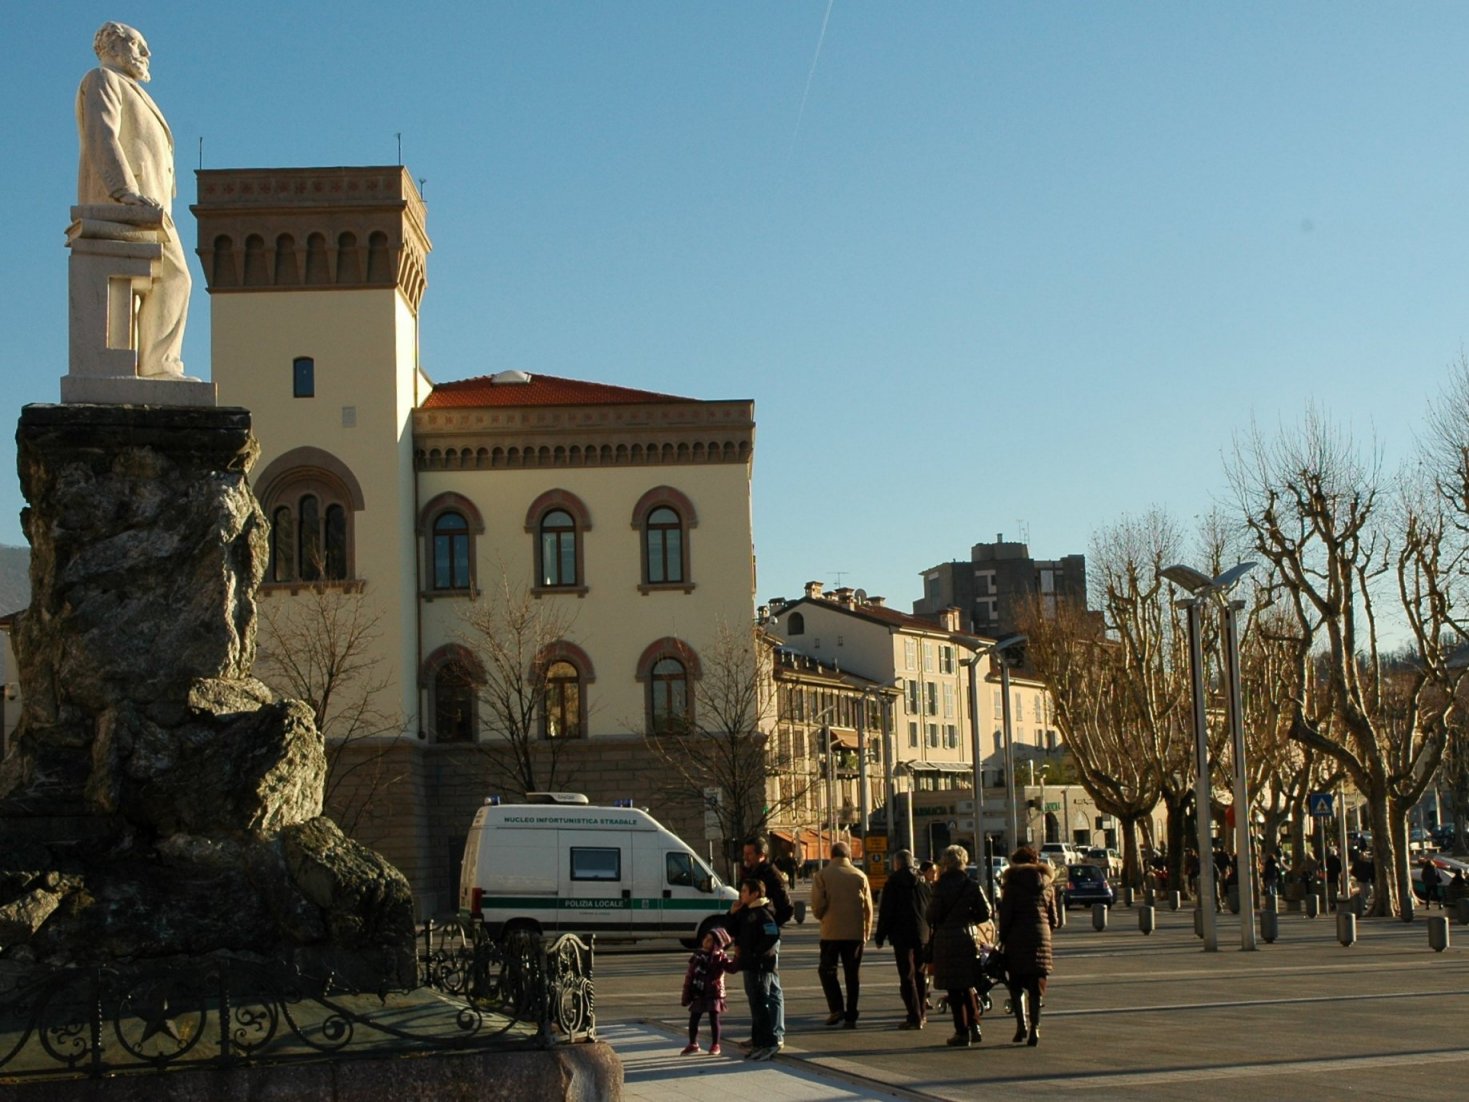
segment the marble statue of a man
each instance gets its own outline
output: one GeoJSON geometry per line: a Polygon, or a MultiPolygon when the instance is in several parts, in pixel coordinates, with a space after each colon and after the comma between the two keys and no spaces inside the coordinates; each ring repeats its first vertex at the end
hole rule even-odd
{"type": "Polygon", "coordinates": [[[162,217],[162,257],[157,279],[141,301],[138,318],[138,374],[145,377],[182,377],[182,346],[191,282],[184,250],[170,213],[176,191],[173,137],[161,111],[140,85],[149,81],[150,52],[142,35],[132,27],[109,21],[96,32],[93,45],[101,65],[84,76],[76,97],[76,113],[80,144],[78,202],[81,206],[114,203],[155,208],[162,217]]]}

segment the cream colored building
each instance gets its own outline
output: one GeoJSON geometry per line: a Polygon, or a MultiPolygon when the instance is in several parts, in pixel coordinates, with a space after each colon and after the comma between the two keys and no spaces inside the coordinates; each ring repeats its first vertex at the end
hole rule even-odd
{"type": "MultiPolygon", "coordinates": [[[[462,843],[475,807],[495,791],[513,796],[485,765],[486,722],[471,684],[484,667],[465,622],[504,589],[523,597],[560,629],[537,656],[550,673],[533,753],[544,755],[554,739],[565,783],[598,802],[633,798],[700,846],[703,813],[662,793],[643,735],[692,705],[701,660],[723,624],[743,630],[752,621],[754,592],[750,494],[754,425],[750,401],[703,401],[512,370],[435,384],[419,362],[418,317],[429,249],[424,205],[405,169],[385,167],[200,171],[197,246],[211,296],[213,375],[221,404],[249,407],[262,451],[251,481],[272,525],[272,555],[261,603],[309,600],[323,590],[362,595],[377,618],[375,659],[388,684],[393,730],[375,746],[354,797],[372,805],[357,833],[384,850],[410,877],[424,912],[450,905],[462,843]]],[[[481,365],[458,365],[443,374],[474,375],[481,365]]]]}
{"type": "MultiPolygon", "coordinates": [[[[921,857],[955,840],[974,847],[973,749],[977,723],[985,796],[983,830],[1009,849],[1016,843],[1005,837],[1007,816],[1002,693],[1000,674],[985,650],[994,640],[958,631],[956,609],[940,622],[900,612],[858,590],[843,588],[827,593],[821,583],[811,582],[800,599],[767,602],[765,630],[780,640],[784,652],[808,655],[819,668],[897,691],[891,718],[894,784],[898,794],[898,835],[906,841],[905,817],[910,798],[915,809],[914,842],[921,857]],[[971,708],[970,662],[978,655],[980,676],[972,687],[978,698],[978,713],[971,708]]],[[[1051,699],[1043,683],[1011,673],[1010,683],[1017,786],[1033,785],[1061,764],[1064,751],[1055,727],[1051,699]]],[[[1075,840],[1081,830],[1101,831],[1095,811],[1079,788],[1062,796],[1063,807],[1051,808],[1034,793],[1019,798],[1022,841],[1075,840]]],[[[821,699],[808,688],[800,709],[783,708],[778,733],[805,734],[819,721],[810,715],[821,699]]],[[[884,827],[884,772],[879,767],[870,774],[874,828],[884,827]]],[[[842,826],[857,826],[854,800],[838,808],[842,826]]],[[[861,687],[830,693],[835,704],[861,696],[861,687]]]]}

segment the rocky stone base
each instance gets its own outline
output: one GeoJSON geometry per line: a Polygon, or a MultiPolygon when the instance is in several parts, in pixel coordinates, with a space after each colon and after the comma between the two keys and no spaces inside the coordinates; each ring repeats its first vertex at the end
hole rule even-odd
{"type": "Polygon", "coordinates": [[[256,593],[268,560],[268,527],[246,477],[258,451],[247,410],[81,405],[25,407],[17,434],[20,480],[28,505],[21,518],[31,546],[31,606],[17,618],[14,640],[24,703],[11,754],[0,766],[0,957],[12,965],[31,961],[52,965],[238,952],[292,960],[364,990],[415,985],[412,899],[406,880],[383,857],[344,836],[321,812],[326,758],[310,706],[281,698],[254,678],[256,593]]]}
{"type": "Polygon", "coordinates": [[[623,1068],[615,1053],[604,1043],[562,1046],[551,1050],[498,1050],[378,1059],[345,1060],[307,1064],[246,1067],[232,1069],[131,1075],[102,1080],[65,1080],[15,1084],[4,1088],[6,1098],[22,1102],[252,1102],[263,1099],[321,1102],[402,1102],[409,1099],[432,1099],[436,1102],[617,1102],[622,1096],[623,1068]]]}

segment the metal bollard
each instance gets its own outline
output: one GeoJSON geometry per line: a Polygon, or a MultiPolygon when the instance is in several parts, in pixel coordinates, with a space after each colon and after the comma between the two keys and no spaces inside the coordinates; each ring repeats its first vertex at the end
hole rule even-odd
{"type": "Polygon", "coordinates": [[[1226,893],[1226,901],[1229,912],[1236,915],[1240,913],[1240,902],[1239,889],[1237,885],[1230,885],[1226,893]]]}
{"type": "Polygon", "coordinates": [[[1320,897],[1313,892],[1305,897],[1304,903],[1305,907],[1305,913],[1308,918],[1317,918],[1320,912],[1320,897]]]}
{"type": "Polygon", "coordinates": [[[1156,905],[1156,887],[1150,882],[1144,887],[1143,894],[1143,901],[1144,905],[1151,907],[1156,905]]]}
{"type": "Polygon", "coordinates": [[[1364,893],[1359,891],[1355,893],[1350,897],[1349,904],[1349,908],[1352,914],[1359,919],[1365,916],[1366,912],[1366,897],[1364,893]]]}
{"type": "Polygon", "coordinates": [[[1092,908],[1092,923],[1094,930],[1100,932],[1106,930],[1108,923],[1108,909],[1106,903],[1095,903],[1092,908]]]}
{"type": "Polygon", "coordinates": [[[1469,897],[1461,897],[1454,903],[1455,917],[1458,923],[1462,925],[1469,924],[1469,897]]]}
{"type": "Polygon", "coordinates": [[[1193,911],[1193,923],[1195,936],[1202,938],[1204,934],[1203,912],[1201,908],[1196,907],[1193,911]]]}
{"type": "Polygon", "coordinates": [[[1427,918],[1429,945],[1435,952],[1441,952],[1448,948],[1450,943],[1449,926],[1447,915],[1437,915],[1427,918]]]}
{"type": "Polygon", "coordinates": [[[1338,911],[1336,918],[1337,928],[1337,939],[1345,947],[1351,947],[1357,941],[1357,916],[1349,910],[1343,908],[1338,911]]]}
{"type": "Polygon", "coordinates": [[[1181,894],[1177,891],[1173,891],[1169,893],[1169,906],[1170,910],[1175,912],[1179,910],[1181,905],[1181,894]]]}
{"type": "Polygon", "coordinates": [[[1068,904],[1064,893],[1062,893],[1057,901],[1058,928],[1064,928],[1067,923],[1068,904]]]}
{"type": "Polygon", "coordinates": [[[1155,908],[1150,905],[1145,905],[1140,907],[1138,912],[1139,920],[1139,930],[1145,935],[1151,934],[1155,928],[1155,908]]]}
{"type": "Polygon", "coordinates": [[[1130,908],[1134,906],[1135,898],[1135,893],[1133,888],[1129,886],[1123,889],[1123,903],[1124,907],[1130,908]]]}
{"type": "Polygon", "coordinates": [[[1276,941],[1279,931],[1279,914],[1277,910],[1268,909],[1261,912],[1260,917],[1260,936],[1268,943],[1272,944],[1276,941]]]}

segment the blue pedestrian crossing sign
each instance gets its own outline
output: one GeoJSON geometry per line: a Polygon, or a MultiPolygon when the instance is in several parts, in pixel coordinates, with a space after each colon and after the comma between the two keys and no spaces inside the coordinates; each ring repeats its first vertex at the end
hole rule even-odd
{"type": "Polygon", "coordinates": [[[1318,792],[1308,794],[1308,809],[1311,817],[1326,818],[1332,817],[1334,813],[1334,798],[1331,792],[1318,792]]]}

